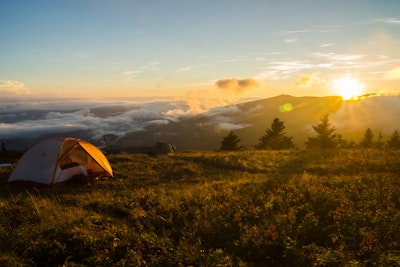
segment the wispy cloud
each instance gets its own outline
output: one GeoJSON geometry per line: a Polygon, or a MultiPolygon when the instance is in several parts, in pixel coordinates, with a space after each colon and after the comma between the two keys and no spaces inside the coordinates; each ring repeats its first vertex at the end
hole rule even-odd
{"type": "Polygon", "coordinates": [[[309,69],[313,67],[313,65],[306,61],[294,60],[292,61],[276,61],[270,62],[270,66],[269,69],[280,71],[289,72],[295,72],[300,70],[309,69]]]}
{"type": "Polygon", "coordinates": [[[329,47],[334,45],[334,43],[324,43],[326,44],[321,44],[320,48],[321,47],[329,47]]]}
{"type": "Polygon", "coordinates": [[[397,67],[387,72],[384,77],[389,80],[400,80],[400,67],[397,67]]]}
{"type": "Polygon", "coordinates": [[[281,31],[280,34],[285,35],[291,35],[295,34],[304,33],[310,32],[310,30],[308,29],[299,29],[297,30],[291,30],[281,31]]]}
{"type": "Polygon", "coordinates": [[[266,80],[264,79],[271,80],[277,80],[283,78],[280,72],[276,70],[264,70],[255,75],[255,77],[256,79],[261,80],[266,80]]]}
{"type": "Polygon", "coordinates": [[[374,21],[379,22],[390,24],[394,24],[400,26],[400,18],[380,18],[382,19],[377,19],[374,21]]]}
{"type": "Polygon", "coordinates": [[[346,69],[350,68],[355,69],[363,69],[370,72],[369,73],[375,72],[381,68],[386,68],[399,63],[400,59],[392,58],[385,55],[378,54],[378,55],[368,55],[356,54],[348,54],[326,53],[317,52],[312,54],[313,56],[320,59],[325,60],[325,62],[321,61],[315,64],[317,68],[328,69],[346,69]]]}
{"type": "Polygon", "coordinates": [[[316,55],[314,56],[325,58],[332,61],[348,61],[357,60],[362,58],[366,56],[365,55],[353,54],[345,54],[327,53],[322,53],[318,52],[313,54],[316,55]]]}
{"type": "MultiPolygon", "coordinates": [[[[380,68],[387,68],[394,65],[397,66],[400,61],[400,59],[393,58],[382,54],[354,54],[338,53],[332,52],[328,53],[320,51],[315,52],[310,52],[302,58],[283,60],[278,60],[265,57],[256,58],[257,61],[265,64],[257,74],[253,75],[254,78],[258,80],[281,80],[291,78],[299,77],[299,72],[303,72],[305,71],[315,73],[322,70],[325,74],[328,70],[331,74],[333,69],[339,71],[344,69],[363,70],[370,74],[375,73],[375,75],[380,68]]],[[[299,80],[296,83],[297,86],[307,86],[306,77],[301,76],[299,80]]],[[[325,47],[333,46],[335,43],[327,43],[320,46],[325,47]]],[[[394,76],[386,76],[390,78],[394,76]]]]}
{"type": "Polygon", "coordinates": [[[289,43],[287,44],[294,43],[295,43],[299,41],[299,38],[296,36],[307,33],[311,30],[305,29],[300,29],[298,30],[292,30],[282,31],[278,33],[280,35],[285,37],[283,41],[285,43],[289,43]]]}
{"type": "Polygon", "coordinates": [[[299,39],[297,38],[287,38],[283,41],[286,43],[294,43],[299,41],[299,39]]]}
{"type": "Polygon", "coordinates": [[[177,71],[182,72],[186,72],[192,70],[192,67],[188,66],[186,66],[181,68],[177,71]]]}
{"type": "Polygon", "coordinates": [[[255,76],[255,78],[260,80],[264,79],[273,80],[285,79],[290,77],[294,74],[298,73],[300,71],[310,69],[316,66],[307,61],[295,60],[290,61],[273,61],[269,62],[267,67],[266,67],[255,76]]]}
{"type": "Polygon", "coordinates": [[[126,81],[135,81],[138,76],[142,73],[149,71],[157,71],[160,69],[158,68],[159,62],[155,61],[151,61],[153,62],[148,62],[148,63],[140,67],[136,68],[128,69],[121,72],[121,74],[125,77],[126,81]]]}
{"type": "Polygon", "coordinates": [[[333,30],[334,30],[345,27],[345,25],[341,24],[332,24],[330,25],[318,25],[313,28],[315,28],[317,32],[321,33],[325,33],[330,32],[333,30]]]}
{"type": "Polygon", "coordinates": [[[325,60],[325,62],[321,61],[316,63],[315,67],[323,69],[341,69],[346,68],[344,69],[351,68],[356,69],[367,68],[368,66],[367,56],[359,54],[346,54],[330,53],[326,53],[316,52],[311,54],[319,59],[325,60]]]}

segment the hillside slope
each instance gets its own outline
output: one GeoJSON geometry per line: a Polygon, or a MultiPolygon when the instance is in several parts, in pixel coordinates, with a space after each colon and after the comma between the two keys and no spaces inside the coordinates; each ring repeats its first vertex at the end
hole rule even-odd
{"type": "Polygon", "coordinates": [[[308,136],[316,134],[312,128],[325,114],[329,115],[334,126],[338,129],[337,133],[342,134],[345,139],[359,141],[366,129],[371,128],[376,134],[380,132],[388,137],[400,124],[400,98],[396,96],[384,97],[372,97],[356,101],[344,101],[339,97],[297,97],[282,95],[276,97],[213,109],[206,113],[193,117],[180,119],[167,125],[147,127],[144,131],[128,133],[114,145],[125,147],[143,144],[153,144],[159,141],[173,142],[179,150],[197,149],[204,150],[218,150],[223,136],[232,130],[240,137],[244,146],[252,147],[270,126],[273,119],[277,117],[284,121],[286,127],[285,131],[288,135],[293,137],[293,142],[301,148],[308,136]]]}
{"type": "MultiPolygon", "coordinates": [[[[115,178],[102,178],[89,185],[71,184],[53,190],[4,186],[0,187],[0,265],[7,266],[233,266],[400,266],[400,260],[400,183],[400,151],[356,150],[340,150],[328,157],[304,151],[250,151],[223,153],[203,152],[186,152],[154,158],[143,155],[109,155],[115,178]]],[[[5,181],[7,172],[0,168],[0,181],[5,181]]]]}
{"type": "Polygon", "coordinates": [[[137,104],[111,103],[104,106],[100,103],[72,103],[58,109],[56,105],[39,107],[33,106],[14,110],[2,109],[0,113],[1,127],[0,140],[6,140],[8,149],[27,149],[45,138],[60,136],[66,136],[84,139],[100,147],[107,146],[103,136],[107,136],[107,143],[116,151],[138,151],[134,148],[152,146],[158,142],[167,142],[174,143],[178,150],[219,150],[220,142],[230,131],[234,131],[241,139],[244,146],[250,148],[254,146],[270,125],[273,119],[277,117],[284,121],[286,134],[293,137],[293,141],[298,147],[302,148],[307,137],[314,134],[312,126],[318,123],[323,116],[328,114],[338,132],[346,139],[358,142],[367,128],[371,128],[377,137],[379,131],[387,138],[400,124],[400,96],[375,96],[354,101],[344,101],[339,97],[296,97],[285,95],[275,97],[228,106],[216,107],[197,115],[190,114],[187,102],[168,100],[137,104]]]}

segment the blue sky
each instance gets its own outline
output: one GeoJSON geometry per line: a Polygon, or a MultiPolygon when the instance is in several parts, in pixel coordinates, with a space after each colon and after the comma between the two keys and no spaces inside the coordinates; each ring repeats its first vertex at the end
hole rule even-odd
{"type": "Polygon", "coordinates": [[[299,96],[308,95],[320,96],[342,94],[343,89],[337,88],[338,80],[348,77],[362,89],[361,93],[400,93],[400,0],[329,1],[295,0],[291,1],[253,0],[155,0],[141,1],[131,0],[109,1],[103,0],[27,1],[2,0],[0,4],[0,97],[144,97],[155,96],[237,98],[253,97],[262,98],[283,94],[299,96]]]}

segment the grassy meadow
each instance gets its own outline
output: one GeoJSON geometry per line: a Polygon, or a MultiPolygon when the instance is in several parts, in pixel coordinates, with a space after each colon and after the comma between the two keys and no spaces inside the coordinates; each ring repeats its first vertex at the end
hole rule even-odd
{"type": "Polygon", "coordinates": [[[101,177],[90,185],[72,183],[55,189],[19,187],[5,183],[12,169],[0,167],[0,266],[400,266],[400,151],[354,149],[338,151],[323,155],[316,152],[294,150],[284,151],[192,152],[180,152],[167,156],[153,157],[137,154],[107,155],[115,174],[114,178],[101,177]]]}

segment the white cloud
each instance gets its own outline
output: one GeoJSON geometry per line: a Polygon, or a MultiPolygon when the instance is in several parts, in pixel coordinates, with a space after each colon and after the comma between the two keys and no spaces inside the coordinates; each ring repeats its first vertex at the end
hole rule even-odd
{"type": "Polygon", "coordinates": [[[156,71],[160,70],[158,68],[159,62],[155,61],[151,61],[153,62],[149,62],[146,64],[137,68],[125,70],[120,73],[125,77],[127,81],[133,81],[141,74],[147,71],[156,71]]]}
{"type": "Polygon", "coordinates": [[[400,26],[400,19],[398,18],[386,18],[382,19],[378,19],[375,21],[380,22],[391,24],[395,24],[400,26]]]}
{"type": "Polygon", "coordinates": [[[26,96],[31,95],[31,94],[30,90],[26,87],[24,83],[16,81],[9,81],[11,80],[1,81],[0,79],[0,97],[4,97],[8,98],[9,97],[22,96],[26,96]]]}
{"type": "Polygon", "coordinates": [[[303,61],[296,60],[292,61],[273,61],[269,63],[270,66],[266,69],[255,76],[258,79],[263,79],[274,80],[285,79],[290,77],[294,74],[300,71],[310,69],[314,67],[313,65],[306,61],[303,61]]]}
{"type": "Polygon", "coordinates": [[[280,32],[280,34],[285,35],[289,35],[301,33],[306,33],[310,31],[311,30],[305,29],[302,29],[298,30],[292,30],[284,31],[280,32]]]}
{"type": "Polygon", "coordinates": [[[153,125],[164,125],[177,119],[172,116],[168,115],[167,110],[173,108],[172,104],[166,104],[169,102],[158,102],[159,110],[153,109],[151,105],[147,103],[139,104],[113,103],[89,103],[89,105],[72,103],[63,103],[59,109],[55,102],[48,106],[42,105],[36,106],[37,101],[32,103],[24,102],[19,102],[5,109],[0,109],[0,139],[37,137],[44,134],[55,133],[65,133],[73,131],[87,131],[93,140],[101,140],[103,135],[110,134],[121,136],[128,132],[141,131],[145,129],[145,127],[153,125]],[[79,108],[82,106],[89,106],[89,108],[79,108]]]}
{"type": "Polygon", "coordinates": [[[320,57],[328,59],[334,61],[350,61],[360,59],[364,57],[365,57],[365,55],[349,54],[345,54],[327,53],[317,53],[319,52],[313,54],[317,56],[318,57],[320,57]]]}
{"type": "Polygon", "coordinates": [[[298,71],[300,70],[309,69],[313,67],[313,65],[309,63],[302,61],[275,61],[270,63],[271,67],[270,65],[269,69],[281,71],[298,71]]]}
{"type": "Polygon", "coordinates": [[[298,42],[298,39],[296,38],[287,38],[283,41],[286,43],[293,43],[298,42]]]}
{"type": "Polygon", "coordinates": [[[225,131],[232,131],[242,129],[251,126],[251,124],[243,124],[225,123],[219,123],[216,127],[218,132],[218,130],[225,131]]]}
{"type": "Polygon", "coordinates": [[[284,78],[279,71],[275,70],[264,70],[266,71],[262,71],[256,75],[255,76],[256,79],[261,80],[267,79],[270,80],[277,80],[283,78],[284,78]]]}

